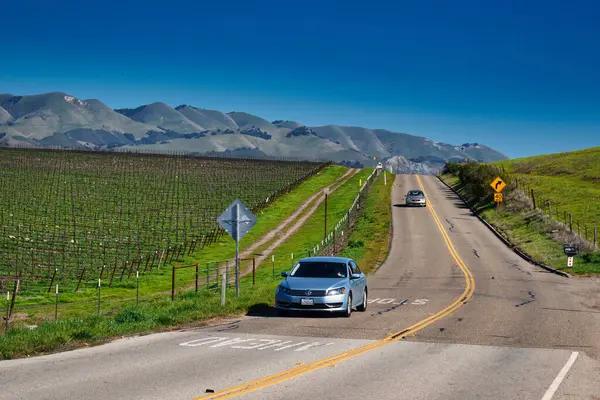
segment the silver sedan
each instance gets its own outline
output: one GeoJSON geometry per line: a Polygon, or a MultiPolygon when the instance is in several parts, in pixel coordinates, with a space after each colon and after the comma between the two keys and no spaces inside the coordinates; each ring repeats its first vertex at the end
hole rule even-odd
{"type": "Polygon", "coordinates": [[[424,192],[420,190],[411,190],[407,193],[405,201],[407,206],[411,206],[414,205],[419,206],[426,207],[427,203],[426,196],[424,192]]]}
{"type": "Polygon", "coordinates": [[[275,307],[283,314],[289,311],[314,311],[339,312],[348,318],[351,314],[354,307],[359,311],[365,311],[367,307],[367,298],[368,290],[366,277],[359,268],[355,261],[349,258],[335,257],[308,257],[300,260],[289,273],[282,272],[284,279],[277,288],[275,298],[275,307]]]}

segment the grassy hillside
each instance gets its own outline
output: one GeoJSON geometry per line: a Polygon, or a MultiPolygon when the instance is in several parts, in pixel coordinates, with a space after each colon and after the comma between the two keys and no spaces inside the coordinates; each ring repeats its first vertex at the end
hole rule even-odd
{"type": "Polygon", "coordinates": [[[560,218],[563,222],[565,213],[572,214],[575,226],[578,221],[582,236],[585,236],[585,230],[587,226],[588,238],[592,239],[593,226],[600,229],[600,146],[584,150],[531,157],[499,162],[495,163],[503,168],[510,174],[526,185],[527,189],[534,189],[535,196],[538,204],[545,204],[550,200],[553,216],[556,220],[556,210],[560,218]]]}
{"type": "Polygon", "coordinates": [[[587,275],[600,273],[600,255],[597,248],[593,252],[593,238],[594,226],[600,231],[600,147],[585,150],[503,161],[490,164],[447,164],[442,178],[463,196],[478,213],[495,227],[513,244],[538,261],[573,274],[587,275]],[[493,191],[489,184],[498,175],[509,184],[503,192],[504,198],[503,207],[496,211],[493,199],[493,191]],[[585,250],[575,260],[574,268],[567,268],[562,246],[566,243],[577,243],[585,250]],[[573,218],[573,232],[570,231],[569,216],[573,218]],[[537,207],[533,209],[532,189],[537,207]]]}

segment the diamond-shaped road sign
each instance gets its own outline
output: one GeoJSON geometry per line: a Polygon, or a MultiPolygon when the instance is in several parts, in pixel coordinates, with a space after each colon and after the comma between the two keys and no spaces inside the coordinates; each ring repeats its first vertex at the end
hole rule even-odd
{"type": "Polygon", "coordinates": [[[222,228],[235,240],[241,240],[250,229],[254,226],[257,221],[257,217],[247,208],[241,200],[237,199],[217,218],[217,221],[222,228]],[[240,232],[236,232],[236,226],[239,231],[240,232]]]}
{"type": "Polygon", "coordinates": [[[506,186],[505,182],[499,177],[498,177],[489,185],[498,193],[502,192],[502,191],[506,186]]]}

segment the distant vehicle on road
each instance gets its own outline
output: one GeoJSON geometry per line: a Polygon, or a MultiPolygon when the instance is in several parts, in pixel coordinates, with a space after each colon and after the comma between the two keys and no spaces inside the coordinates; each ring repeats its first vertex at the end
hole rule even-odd
{"type": "Polygon", "coordinates": [[[379,162],[376,167],[377,169],[381,169],[383,168],[383,164],[380,162],[379,162]]]}
{"type": "Polygon", "coordinates": [[[319,311],[340,313],[349,318],[354,307],[359,311],[365,311],[367,307],[367,298],[368,292],[366,276],[359,268],[355,261],[349,258],[337,257],[308,257],[300,260],[289,273],[285,272],[280,273],[285,278],[276,289],[276,307],[283,315],[289,311],[319,311]]]}
{"type": "Polygon", "coordinates": [[[405,202],[406,200],[406,205],[410,206],[414,205],[419,206],[426,207],[427,203],[426,196],[424,192],[420,190],[411,190],[407,193],[406,197],[405,202]]]}

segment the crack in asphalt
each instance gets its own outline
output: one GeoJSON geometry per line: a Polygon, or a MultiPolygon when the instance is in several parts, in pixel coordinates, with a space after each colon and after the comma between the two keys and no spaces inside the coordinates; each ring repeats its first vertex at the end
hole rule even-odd
{"type": "Polygon", "coordinates": [[[389,308],[385,310],[377,312],[378,313],[372,313],[371,316],[374,316],[381,315],[386,312],[392,311],[408,303],[408,299],[405,299],[400,302],[400,303],[389,308]]]}
{"type": "Polygon", "coordinates": [[[477,258],[481,258],[478,253],[476,249],[473,249],[474,256],[475,255],[477,258]]]}
{"type": "Polygon", "coordinates": [[[514,263],[510,265],[515,268],[521,272],[525,273],[529,275],[533,275],[528,271],[524,270],[517,265],[519,264],[514,263]]]}
{"type": "Polygon", "coordinates": [[[446,220],[450,226],[449,229],[450,232],[455,232],[453,231],[454,227],[454,226],[451,221],[447,218],[446,219],[446,220]]]}
{"type": "Polygon", "coordinates": [[[528,294],[530,298],[530,299],[522,301],[520,304],[515,305],[515,307],[519,307],[530,303],[534,301],[535,301],[535,295],[533,292],[529,291],[528,290],[528,294]]]}

